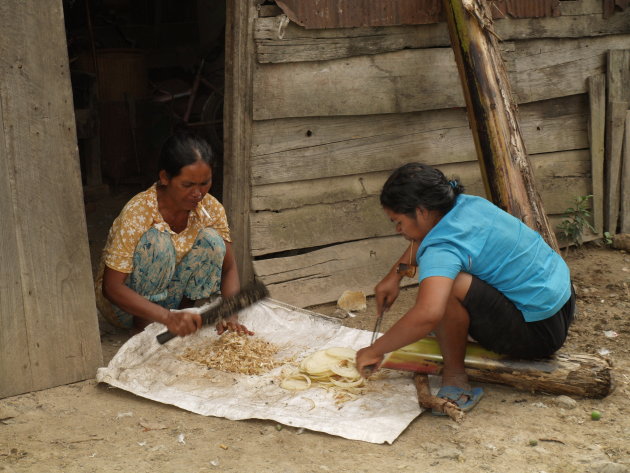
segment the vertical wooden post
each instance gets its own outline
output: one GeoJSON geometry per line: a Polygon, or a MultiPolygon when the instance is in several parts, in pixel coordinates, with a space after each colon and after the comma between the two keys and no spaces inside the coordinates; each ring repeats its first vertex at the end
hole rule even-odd
{"type": "Polygon", "coordinates": [[[234,240],[234,250],[242,282],[249,282],[253,277],[254,273],[251,260],[250,245],[249,217],[251,193],[250,168],[251,140],[253,123],[252,114],[252,100],[254,59],[253,24],[256,14],[255,3],[251,0],[244,1],[230,0],[226,4],[226,42],[224,125],[224,202],[234,240]]]}
{"type": "Polygon", "coordinates": [[[620,229],[621,233],[630,233],[630,109],[626,113],[621,162],[622,162],[621,183],[620,214],[620,229]]]}
{"type": "Polygon", "coordinates": [[[0,39],[0,182],[0,352],[0,398],[92,378],[102,359],[82,190],[64,22],[62,0],[42,2],[35,10],[29,3],[16,0],[0,1],[2,32],[0,39]]]}
{"type": "Polygon", "coordinates": [[[590,146],[593,194],[593,225],[597,234],[602,234],[604,227],[604,205],[605,187],[604,189],[605,135],[606,97],[606,79],[605,74],[598,74],[588,78],[589,104],[589,142],[590,146]]]}
{"type": "Polygon", "coordinates": [[[559,252],[556,238],[547,218],[539,195],[536,189],[533,175],[517,120],[517,108],[512,96],[509,80],[492,29],[492,16],[484,0],[444,0],[445,10],[452,47],[454,52],[466,101],[468,114],[487,195],[496,205],[510,213],[541,234],[548,244],[559,252]]]}
{"type": "Polygon", "coordinates": [[[605,156],[606,166],[606,215],[605,230],[613,234],[617,232],[619,220],[622,159],[624,128],[624,123],[626,116],[626,111],[630,104],[630,90],[627,85],[630,80],[630,50],[609,50],[607,61],[607,93],[606,116],[605,156]]]}

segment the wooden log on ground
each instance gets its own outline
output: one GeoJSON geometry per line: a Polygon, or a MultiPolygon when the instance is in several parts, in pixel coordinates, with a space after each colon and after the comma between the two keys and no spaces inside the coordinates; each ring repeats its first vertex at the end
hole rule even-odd
{"type": "Polygon", "coordinates": [[[463,411],[457,407],[455,403],[446,399],[440,398],[431,394],[429,384],[428,375],[416,373],[413,378],[417,393],[420,406],[426,409],[436,410],[445,414],[457,422],[461,422],[465,415],[463,411]]]}
{"type": "MultiPolygon", "coordinates": [[[[488,351],[476,343],[470,342],[467,348],[465,360],[466,371],[470,380],[511,386],[526,391],[568,395],[589,398],[603,398],[612,392],[611,365],[609,361],[599,356],[587,354],[557,354],[550,358],[533,360],[520,360],[488,351]]],[[[431,337],[427,337],[387,355],[381,368],[409,371],[437,375],[441,373],[443,361],[437,340],[431,337]]]]}
{"type": "Polygon", "coordinates": [[[551,247],[559,251],[557,240],[548,220],[535,184],[534,176],[527,155],[518,122],[516,104],[512,96],[510,83],[492,27],[492,16],[486,3],[482,0],[472,0],[465,3],[461,0],[444,0],[445,9],[451,42],[466,100],[468,115],[488,197],[498,206],[540,233],[551,247]]]}

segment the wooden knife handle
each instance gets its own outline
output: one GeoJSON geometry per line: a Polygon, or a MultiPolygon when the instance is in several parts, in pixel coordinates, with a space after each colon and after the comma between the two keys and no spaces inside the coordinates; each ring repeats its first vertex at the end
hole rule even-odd
{"type": "Polygon", "coordinates": [[[163,344],[167,342],[176,336],[176,335],[170,332],[171,331],[166,331],[156,336],[157,341],[161,344],[163,344]]]}

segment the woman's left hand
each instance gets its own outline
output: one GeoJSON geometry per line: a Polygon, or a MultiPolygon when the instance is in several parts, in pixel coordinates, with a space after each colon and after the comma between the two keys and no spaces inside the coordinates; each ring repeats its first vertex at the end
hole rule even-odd
{"type": "Polygon", "coordinates": [[[241,334],[254,335],[254,332],[247,329],[247,327],[239,323],[237,314],[235,314],[227,318],[222,320],[218,323],[216,327],[218,335],[220,335],[227,331],[232,331],[241,334]]]}
{"type": "Polygon", "coordinates": [[[356,355],[356,367],[359,372],[364,378],[368,378],[371,374],[379,368],[385,356],[374,351],[372,345],[359,350],[356,355]]]}

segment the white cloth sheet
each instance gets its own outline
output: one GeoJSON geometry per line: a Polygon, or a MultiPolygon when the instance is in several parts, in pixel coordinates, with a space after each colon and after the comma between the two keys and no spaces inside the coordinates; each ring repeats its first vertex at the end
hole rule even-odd
{"type": "MultiPolygon", "coordinates": [[[[381,379],[369,380],[367,392],[354,400],[339,404],[335,404],[334,393],[318,387],[303,391],[288,391],[279,386],[281,366],[263,375],[243,375],[219,371],[178,359],[185,348],[218,338],[214,327],[205,327],[193,336],[174,339],[160,346],[154,337],[165,329],[163,325],[155,323],[125,343],[107,366],[98,370],[96,380],[155,401],[176,406],[201,415],[223,417],[234,420],[254,418],[272,420],[285,425],[319,431],[349,439],[378,443],[392,443],[421,411],[411,376],[407,373],[383,370],[381,379]]],[[[279,360],[292,358],[297,361],[317,350],[337,346],[358,349],[370,343],[371,332],[349,328],[310,312],[267,299],[239,313],[239,318],[256,336],[283,347],[277,355],[279,360]]]]}

